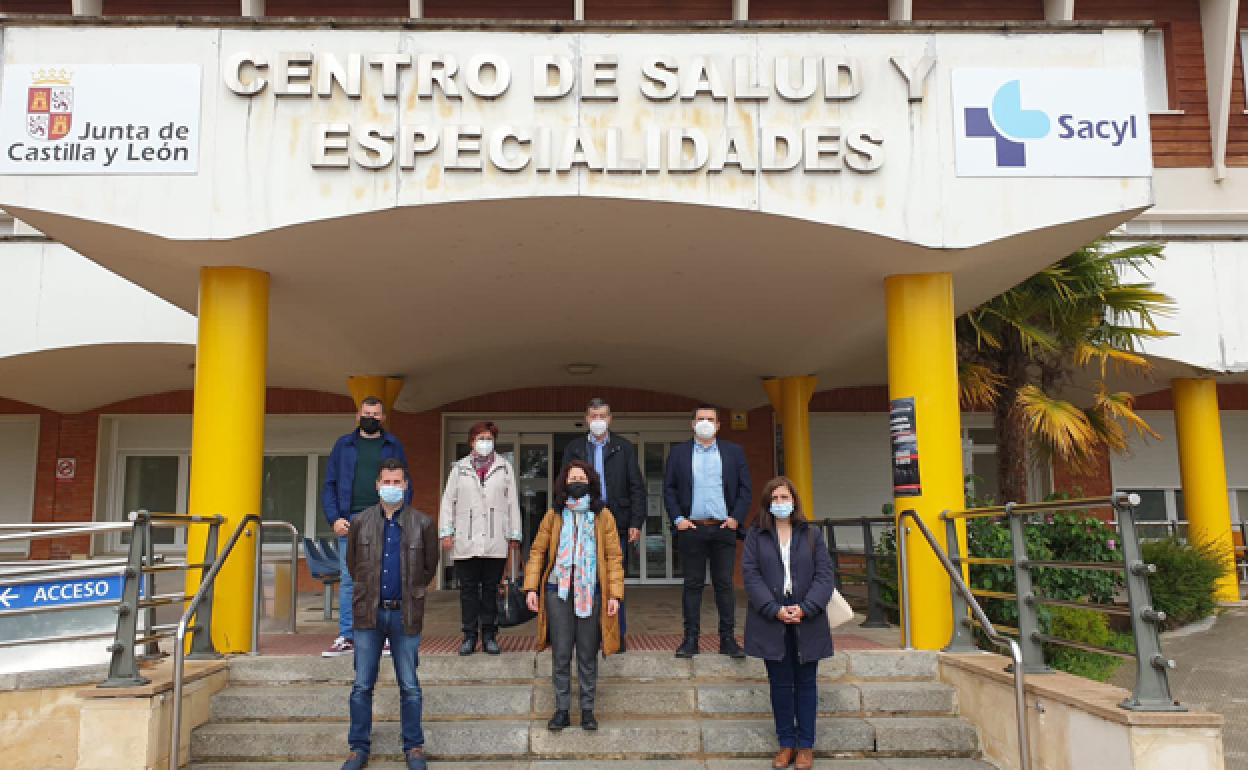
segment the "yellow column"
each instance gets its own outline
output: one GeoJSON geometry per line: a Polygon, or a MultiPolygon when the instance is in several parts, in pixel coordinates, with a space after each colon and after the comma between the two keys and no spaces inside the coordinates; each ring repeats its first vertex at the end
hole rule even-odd
{"type": "Polygon", "coordinates": [[[348,388],[358,410],[364,398],[371,396],[381,399],[387,419],[404,384],[404,380],[400,378],[376,375],[348,376],[348,388]]]}
{"type": "MultiPolygon", "coordinates": [[[[1224,554],[1228,564],[1234,564],[1234,556],[1227,482],[1216,383],[1210,379],[1174,379],[1172,385],[1184,505],[1189,526],[1189,541],[1193,543],[1209,543],[1224,554]]],[[[1237,602],[1240,598],[1236,575],[1232,567],[1217,583],[1217,597],[1218,601],[1237,602]]]]}
{"type": "MultiPolygon", "coordinates": [[[[189,507],[191,515],[223,515],[228,520],[220,528],[220,549],[246,514],[260,513],[265,411],[269,283],[268,273],[245,268],[217,267],[201,269],[200,280],[189,507]]],[[[250,535],[239,540],[215,583],[212,637],[218,651],[225,653],[249,652],[253,617],[253,597],[256,532],[253,524],[250,535]]],[[[189,535],[188,554],[192,560],[203,557],[208,528],[194,525],[189,535]]],[[[200,572],[192,569],[186,580],[188,595],[199,587],[200,572]]]]}
{"type": "MultiPolygon", "coordinates": [[[[960,510],[964,504],[963,475],[952,275],[942,273],[892,276],[885,279],[890,400],[913,398],[920,486],[917,496],[896,496],[894,501],[897,513],[913,508],[944,546],[946,527],[939,517],[945,509],[960,510]]],[[[912,531],[908,537],[909,617],[904,619],[911,629],[913,645],[920,649],[940,649],[950,642],[952,619],[949,578],[919,531],[912,531]]]]}
{"type": "Polygon", "coordinates": [[[784,472],[793,482],[799,497],[811,517],[819,515],[813,508],[813,469],[810,440],[809,403],[816,387],[816,379],[813,375],[765,379],[763,384],[782,427],[784,456],[784,472]]]}

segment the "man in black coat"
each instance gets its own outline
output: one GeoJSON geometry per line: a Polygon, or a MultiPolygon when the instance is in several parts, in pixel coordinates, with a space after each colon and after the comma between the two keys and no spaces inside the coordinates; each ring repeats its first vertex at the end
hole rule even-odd
{"type": "MultiPolygon", "coordinates": [[[[636,449],[631,442],[609,431],[612,416],[609,404],[600,398],[593,398],[587,406],[585,417],[589,432],[585,438],[573,441],[565,447],[561,467],[565,467],[573,460],[583,461],[593,466],[602,482],[601,494],[604,502],[615,517],[624,561],[624,570],[627,575],[631,546],[639,541],[646,514],[647,494],[639,467],[636,449]]],[[[625,650],[626,617],[623,601],[619,608],[620,652],[625,650]]]]}
{"type": "Polygon", "coordinates": [[[708,561],[719,617],[720,652],[738,659],[746,656],[735,639],[733,573],[738,535],[743,530],[751,502],[751,480],[743,449],[738,444],[716,438],[720,424],[717,409],[711,406],[701,406],[693,412],[694,440],[673,446],[668,457],[665,471],[664,498],[665,507],[675,529],[684,576],[683,606],[684,639],[676,653],[677,657],[691,657],[698,652],[701,604],[708,561]]]}

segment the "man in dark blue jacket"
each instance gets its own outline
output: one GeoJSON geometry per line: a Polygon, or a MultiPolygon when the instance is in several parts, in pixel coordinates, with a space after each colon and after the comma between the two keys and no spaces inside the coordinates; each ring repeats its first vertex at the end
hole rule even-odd
{"type": "MultiPolygon", "coordinates": [[[[354,654],[352,606],[353,586],[346,559],[348,535],[352,518],[361,511],[379,504],[376,481],[382,460],[394,458],[407,468],[405,452],[398,438],[383,429],[384,407],[380,399],[370,396],[361,401],[357,428],[337,440],[330,454],[322,496],[322,505],[327,519],[337,537],[340,566],[340,634],[322,654],[325,658],[354,654]]],[[[411,489],[408,484],[404,503],[411,504],[411,489]]]]}
{"type": "Polygon", "coordinates": [[[691,657],[698,652],[701,604],[707,565],[709,561],[719,619],[720,653],[737,658],[745,656],[735,639],[734,626],[735,601],[733,579],[738,530],[742,532],[751,502],[751,481],[744,452],[739,445],[715,438],[720,425],[717,408],[701,405],[693,414],[694,440],[671,448],[665,470],[664,505],[675,529],[684,576],[683,604],[684,639],[676,653],[677,657],[691,657]]]}

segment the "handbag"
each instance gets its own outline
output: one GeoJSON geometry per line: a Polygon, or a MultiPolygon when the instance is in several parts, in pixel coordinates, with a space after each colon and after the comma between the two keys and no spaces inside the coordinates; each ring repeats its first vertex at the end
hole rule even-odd
{"type": "MultiPolygon", "coordinates": [[[[830,630],[834,630],[854,618],[854,610],[835,586],[832,595],[825,609],[825,613],[830,630]]],[[[811,549],[813,557],[818,544],[818,538],[811,534],[811,549]]]]}
{"type": "Polygon", "coordinates": [[[514,558],[509,558],[509,576],[505,577],[500,581],[497,599],[497,624],[501,627],[511,627],[521,625],[533,619],[537,614],[530,610],[526,603],[526,597],[521,585],[517,578],[514,558]]]}

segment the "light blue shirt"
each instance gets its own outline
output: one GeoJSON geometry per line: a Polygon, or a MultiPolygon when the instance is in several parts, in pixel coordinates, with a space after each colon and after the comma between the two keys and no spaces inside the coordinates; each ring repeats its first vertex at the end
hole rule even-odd
{"type": "Polygon", "coordinates": [[[601,442],[590,432],[588,440],[593,453],[592,464],[600,480],[601,494],[601,498],[604,504],[608,501],[604,467],[604,454],[605,448],[609,440],[609,432],[603,434],[601,442]]]}
{"type": "Polygon", "coordinates": [[[725,521],[728,517],[723,487],[722,460],[716,441],[708,447],[695,441],[693,447],[692,463],[693,477],[692,504],[689,518],[693,520],[704,520],[709,519],[725,521]]]}

